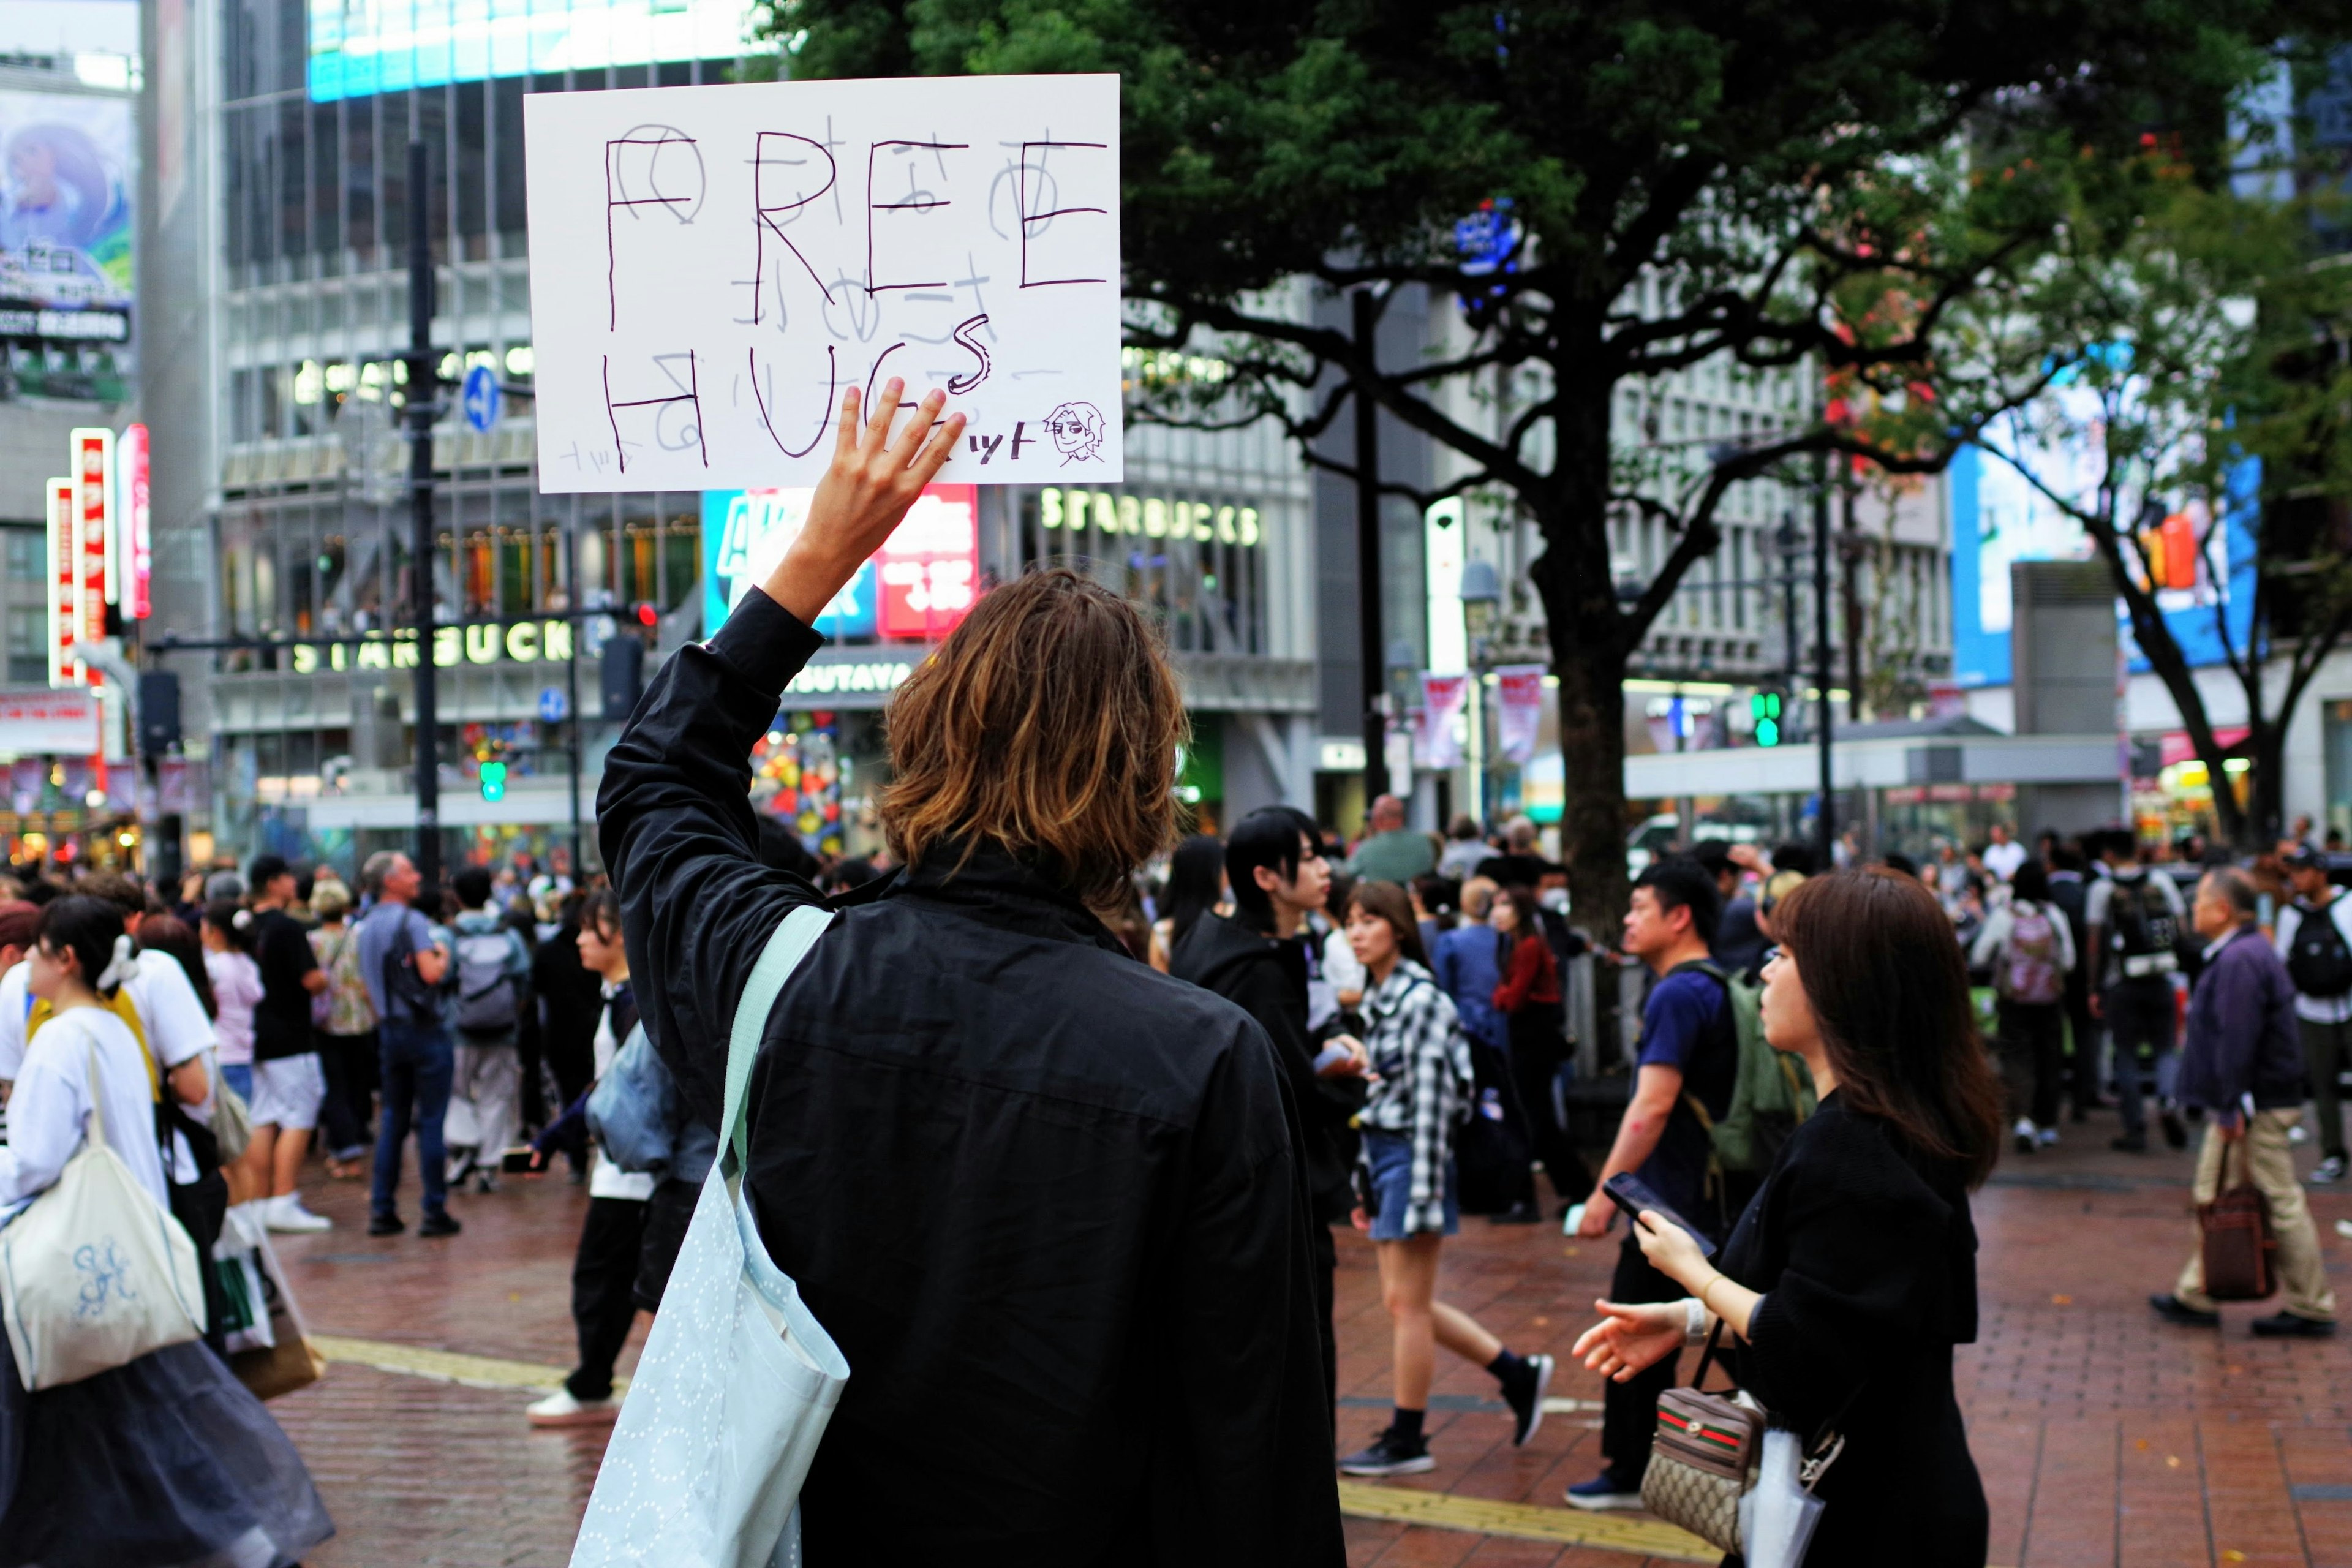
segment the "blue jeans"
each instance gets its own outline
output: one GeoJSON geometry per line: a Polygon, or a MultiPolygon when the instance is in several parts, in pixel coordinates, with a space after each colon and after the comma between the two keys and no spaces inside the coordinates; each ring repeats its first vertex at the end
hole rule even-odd
{"type": "Polygon", "coordinates": [[[380,1217],[395,1215],[403,1148],[413,1123],[416,1135],[425,1214],[438,1214],[445,1208],[446,1178],[444,1120],[452,1088],[455,1058],[451,1040],[439,1025],[387,1019],[379,1025],[382,1109],[372,1181],[372,1211],[380,1217]]]}
{"type": "Polygon", "coordinates": [[[2178,1065],[2175,1051],[2176,1001],[2170,978],[2162,976],[2121,980],[2108,986],[2102,1004],[2107,1032],[2113,1043],[2113,1069],[2116,1079],[2122,1123],[2126,1134],[2144,1134],[2147,1126],[2146,1090],[2140,1048],[2145,1044],[2151,1060],[2158,1098],[2168,1104],[2173,1098],[2178,1065]]]}

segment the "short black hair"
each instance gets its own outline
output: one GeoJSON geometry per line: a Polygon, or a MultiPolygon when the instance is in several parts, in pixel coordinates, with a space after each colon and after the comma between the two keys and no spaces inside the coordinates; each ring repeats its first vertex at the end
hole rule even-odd
{"type": "Polygon", "coordinates": [[[2013,894],[2016,898],[2038,903],[2047,901],[2051,896],[2048,872],[2041,861],[2030,858],[2019,865],[2011,876],[2011,882],[2013,894]]]}
{"type": "Polygon", "coordinates": [[[256,893],[262,893],[271,881],[290,872],[292,868],[283,857],[271,853],[265,853],[257,856],[249,865],[248,886],[256,893]]]}
{"type": "MultiPolygon", "coordinates": [[[[476,865],[467,865],[457,869],[451,878],[451,886],[461,904],[467,910],[477,910],[487,906],[492,885],[492,876],[487,868],[476,865]]],[[[257,862],[255,885],[260,885],[257,862]]]]}
{"type": "Polygon", "coordinates": [[[1654,861],[1634,880],[1634,889],[1650,888],[1664,912],[1681,908],[1690,910],[1692,931],[1703,942],[1712,944],[1716,935],[1719,914],[1718,892],[1714,877],[1696,861],[1686,857],[1670,857],[1654,861]]]}
{"type": "Polygon", "coordinates": [[[1916,879],[1919,869],[1917,864],[1910,856],[1897,851],[1886,853],[1882,861],[1889,869],[1916,879]]]}
{"type": "Polygon", "coordinates": [[[1690,857],[1713,875],[1718,876],[1731,866],[1729,843],[1720,838],[1699,839],[1690,851],[1690,857]]]}
{"type": "Polygon", "coordinates": [[[94,989],[112,962],[115,941],[124,933],[123,912],[112,902],[88,895],[69,894],[55,899],[42,907],[34,927],[34,941],[47,945],[54,952],[72,952],[79,963],[81,983],[94,989]]]}
{"type": "Polygon", "coordinates": [[[1270,805],[1253,812],[1234,826],[1224,845],[1224,861],[1231,898],[1244,923],[1262,931],[1272,927],[1272,907],[1266,892],[1256,884],[1254,873],[1257,868],[1275,868],[1286,882],[1296,877],[1302,859],[1302,842],[1320,846],[1318,825],[1304,812],[1287,805],[1270,805]]]}
{"type": "Polygon", "coordinates": [[[1812,847],[1802,842],[1791,841],[1776,847],[1771,852],[1770,860],[1774,871],[1794,871],[1806,878],[1815,875],[1819,868],[1818,860],[1812,847]]]}

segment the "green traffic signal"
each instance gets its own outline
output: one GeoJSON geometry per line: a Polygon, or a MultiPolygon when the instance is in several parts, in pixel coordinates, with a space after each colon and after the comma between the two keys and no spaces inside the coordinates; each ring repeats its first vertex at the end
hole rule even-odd
{"type": "Polygon", "coordinates": [[[506,788],[509,764],[501,761],[484,761],[479,765],[479,779],[481,796],[487,802],[498,802],[503,799],[506,788]]]}
{"type": "Polygon", "coordinates": [[[1781,741],[1782,696],[1777,691],[1760,690],[1751,694],[1749,703],[1756,743],[1759,747],[1777,747],[1781,741]]]}

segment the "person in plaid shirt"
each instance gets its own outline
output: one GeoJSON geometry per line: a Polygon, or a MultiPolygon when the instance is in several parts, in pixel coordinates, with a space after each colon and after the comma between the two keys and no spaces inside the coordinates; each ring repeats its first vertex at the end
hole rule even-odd
{"type": "Polygon", "coordinates": [[[1374,1476],[1422,1472],[1435,1468],[1423,1431],[1436,1343],[1483,1366],[1496,1376],[1515,1416],[1514,1445],[1524,1445],[1538,1428],[1553,1363],[1549,1356],[1518,1357],[1464,1312],[1433,1299],[1442,1238],[1459,1229],[1454,1131],[1471,1112],[1472,1063],[1454,1005],[1432,978],[1409,897],[1397,883],[1365,882],[1349,894],[1345,929],[1351,950],[1368,972],[1362,1004],[1374,1089],[1360,1119],[1363,1147],[1359,1180],[1363,1200],[1351,1218],[1375,1243],[1384,1300],[1392,1321],[1395,1405],[1391,1425],[1365,1449],[1339,1461],[1344,1473],[1374,1476]]]}

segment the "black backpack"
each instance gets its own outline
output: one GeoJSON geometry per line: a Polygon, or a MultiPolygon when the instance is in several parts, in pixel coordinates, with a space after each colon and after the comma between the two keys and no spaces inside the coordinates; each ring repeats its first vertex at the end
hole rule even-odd
{"type": "Polygon", "coordinates": [[[2298,905],[2302,915],[2285,964],[2297,991],[2307,997],[2334,998],[2352,992],[2352,946],[2348,946],[2335,918],[2333,902],[2319,910],[2298,905]]]}
{"type": "Polygon", "coordinates": [[[2115,952],[2126,958],[2155,954],[2176,954],[2179,927],[2168,903],[2154,889],[2155,872],[2146,872],[2133,881],[2115,880],[2111,886],[2106,921],[2115,952]]]}

